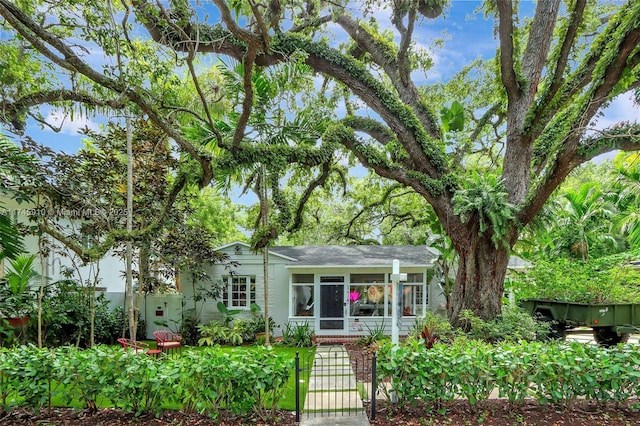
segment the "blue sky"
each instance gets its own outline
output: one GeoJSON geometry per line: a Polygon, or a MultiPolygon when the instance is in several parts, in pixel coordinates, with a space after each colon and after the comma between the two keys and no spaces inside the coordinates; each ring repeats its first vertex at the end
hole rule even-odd
{"type": "MultiPolygon", "coordinates": [[[[453,0],[452,5],[442,16],[434,20],[424,20],[416,34],[416,41],[431,52],[435,65],[429,73],[425,82],[430,83],[446,80],[464,65],[479,57],[486,59],[494,56],[497,44],[494,33],[494,24],[492,20],[486,20],[482,13],[475,13],[482,2],[473,0],[453,0]],[[444,38],[444,45],[436,49],[431,48],[435,38],[444,38]]],[[[47,128],[40,129],[38,124],[34,122],[29,123],[28,134],[38,141],[59,150],[69,153],[77,151],[81,146],[81,137],[78,132],[84,125],[96,130],[104,119],[75,117],[73,120],[54,110],[44,108],[43,113],[50,121],[62,126],[60,132],[56,133],[47,128]]],[[[596,125],[599,129],[621,120],[640,120],[640,109],[634,105],[629,96],[624,96],[613,102],[596,125]]],[[[523,1],[520,7],[521,15],[530,17],[535,6],[534,1],[523,1]]],[[[380,10],[375,13],[383,24],[388,24],[389,11],[380,10]]],[[[215,8],[207,10],[209,17],[218,16],[215,8]]],[[[92,62],[97,65],[100,61],[99,57],[93,57],[92,62]]]]}

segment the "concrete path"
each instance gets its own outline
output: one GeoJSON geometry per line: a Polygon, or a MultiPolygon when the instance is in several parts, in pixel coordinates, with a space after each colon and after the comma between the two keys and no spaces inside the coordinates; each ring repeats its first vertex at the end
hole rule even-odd
{"type": "Polygon", "coordinates": [[[312,366],[302,366],[302,368],[310,368],[309,385],[301,418],[300,425],[328,425],[363,426],[369,425],[367,414],[363,406],[361,397],[347,352],[341,344],[332,346],[318,346],[314,357],[312,366]]]}

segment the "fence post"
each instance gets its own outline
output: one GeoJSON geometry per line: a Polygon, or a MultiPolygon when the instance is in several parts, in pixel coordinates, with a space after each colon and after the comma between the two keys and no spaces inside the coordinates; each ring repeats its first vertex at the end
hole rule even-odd
{"type": "Polygon", "coordinates": [[[300,364],[299,353],[300,352],[296,351],[295,364],[295,400],[296,418],[296,422],[300,422],[300,364]]]}
{"type": "Polygon", "coordinates": [[[376,372],[377,368],[377,356],[375,350],[372,355],[372,386],[371,393],[372,391],[371,402],[371,415],[370,419],[373,421],[376,417],[376,404],[377,382],[377,376],[376,372]]]}

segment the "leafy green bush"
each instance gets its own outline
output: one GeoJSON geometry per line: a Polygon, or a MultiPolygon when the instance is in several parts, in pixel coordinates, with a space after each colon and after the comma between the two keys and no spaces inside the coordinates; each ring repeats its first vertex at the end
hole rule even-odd
{"type": "Polygon", "coordinates": [[[96,368],[97,365],[104,366],[106,359],[106,355],[97,349],[93,351],[83,351],[79,352],[68,347],[60,350],[66,350],[66,352],[61,352],[56,361],[56,369],[60,379],[60,383],[66,386],[74,388],[76,392],[68,392],[66,402],[70,403],[76,398],[80,397],[86,408],[91,412],[96,411],[98,407],[97,402],[98,395],[102,392],[106,385],[113,378],[109,375],[105,375],[103,368],[96,368]]]}
{"type": "Polygon", "coordinates": [[[436,343],[441,341],[446,342],[452,342],[455,335],[453,328],[447,318],[437,314],[427,311],[423,317],[416,317],[415,322],[409,333],[409,337],[416,339],[422,339],[427,348],[431,348],[436,343]]]}
{"type": "MultiPolygon", "coordinates": [[[[91,306],[90,299],[93,294],[88,288],[80,285],[74,280],[69,279],[57,281],[46,287],[46,291],[43,300],[43,326],[44,344],[50,346],[77,345],[81,347],[88,347],[90,340],[90,312],[91,306]]],[[[122,308],[112,310],[104,294],[99,294],[95,296],[94,311],[94,337],[96,343],[113,344],[116,338],[120,335],[124,317],[122,308]]]]}
{"type": "Polygon", "coordinates": [[[173,374],[172,362],[165,362],[159,363],[156,359],[129,351],[120,351],[115,357],[111,357],[112,352],[105,351],[106,359],[111,364],[102,372],[109,377],[109,384],[103,388],[102,394],[111,401],[116,407],[139,415],[145,412],[152,412],[156,415],[161,414],[163,401],[171,399],[174,387],[174,382],[176,378],[173,374]]]}
{"type": "Polygon", "coordinates": [[[465,398],[473,406],[487,399],[492,391],[497,390],[500,397],[507,397],[511,404],[521,404],[528,395],[541,404],[553,404],[568,407],[581,397],[603,402],[618,402],[640,396],[640,348],[629,345],[621,345],[611,348],[607,348],[579,343],[505,342],[494,344],[460,338],[451,345],[437,344],[427,350],[422,343],[413,339],[401,346],[383,345],[378,352],[378,383],[391,379],[391,389],[381,388],[383,392],[395,392],[400,404],[407,404],[420,400],[430,403],[437,409],[456,398],[465,398]]]}
{"type": "MultiPolygon", "coordinates": [[[[236,315],[240,313],[240,310],[228,310],[224,304],[220,302],[218,308],[225,318],[222,322],[214,320],[207,324],[197,325],[198,335],[199,333],[198,344],[202,346],[206,345],[210,346],[218,344],[228,344],[237,346],[247,343],[256,342],[256,334],[265,332],[266,325],[264,316],[260,314],[260,307],[255,303],[251,305],[252,318],[248,319],[240,318],[236,318],[236,315]]],[[[272,331],[276,325],[274,319],[269,317],[270,330],[272,331]]]]}
{"type": "Polygon", "coordinates": [[[80,399],[90,411],[96,409],[98,398],[106,398],[116,407],[137,414],[148,412],[158,415],[166,403],[177,403],[189,411],[206,412],[215,417],[220,409],[228,409],[239,415],[253,414],[265,419],[274,417],[274,413],[269,413],[267,407],[275,408],[286,387],[293,361],[267,348],[260,347],[229,353],[219,348],[209,348],[196,352],[185,352],[182,357],[158,359],[113,347],[99,346],[85,350],[68,347],[52,349],[39,349],[32,346],[22,346],[11,350],[0,349],[0,400],[3,410],[18,407],[28,408],[37,412],[51,403],[51,397],[55,393],[68,403],[80,399]]]}
{"type": "Polygon", "coordinates": [[[183,319],[180,329],[180,334],[182,337],[184,344],[190,346],[194,346],[198,345],[199,340],[201,337],[200,331],[198,327],[198,320],[190,316],[188,316],[183,319]]]}
{"type": "Polygon", "coordinates": [[[219,344],[225,344],[228,340],[228,335],[230,328],[224,324],[218,321],[212,321],[207,324],[202,324],[198,325],[198,329],[200,334],[200,338],[198,342],[199,346],[213,346],[219,344]]]}
{"type": "Polygon", "coordinates": [[[528,269],[526,273],[514,276],[511,283],[511,289],[517,299],[536,298],[548,299],[571,302],[590,303],[640,303],[640,269],[629,265],[629,261],[640,258],[640,252],[635,251],[586,261],[571,260],[562,258],[551,261],[536,260],[533,267],[528,269]]]}
{"type": "Polygon", "coordinates": [[[248,325],[246,320],[240,319],[236,319],[228,325],[218,321],[212,321],[207,324],[202,324],[197,327],[201,336],[198,342],[199,346],[211,346],[221,344],[226,344],[238,346],[244,343],[248,333],[248,325]]]}
{"type": "Polygon", "coordinates": [[[466,310],[462,312],[461,318],[467,322],[468,330],[467,335],[472,338],[483,340],[488,342],[511,341],[527,340],[532,341],[541,339],[549,334],[549,324],[541,321],[536,321],[530,313],[519,307],[507,305],[503,307],[502,312],[494,319],[490,321],[485,321],[476,316],[470,311],[466,310]]]}
{"type": "Polygon", "coordinates": [[[57,379],[55,366],[57,354],[55,350],[49,349],[39,349],[32,345],[23,345],[7,351],[1,359],[2,363],[0,367],[6,381],[4,391],[20,402],[20,406],[31,409],[37,413],[44,407],[51,408],[51,395],[55,390],[53,386],[57,379]]]}

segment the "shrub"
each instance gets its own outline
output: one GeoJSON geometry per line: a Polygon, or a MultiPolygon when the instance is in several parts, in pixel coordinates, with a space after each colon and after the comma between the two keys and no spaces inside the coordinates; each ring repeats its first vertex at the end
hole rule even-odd
{"type": "Polygon", "coordinates": [[[463,320],[467,322],[468,330],[467,335],[472,338],[483,340],[489,342],[512,341],[517,341],[521,340],[534,341],[543,338],[549,334],[549,324],[541,321],[536,321],[529,312],[519,307],[507,305],[503,307],[501,314],[491,321],[485,321],[476,316],[470,311],[464,310],[461,316],[463,320]]]}
{"type": "Polygon", "coordinates": [[[521,404],[526,396],[532,396],[539,404],[551,404],[568,407],[579,398],[587,398],[602,402],[618,402],[640,396],[640,349],[630,345],[606,348],[574,342],[569,343],[515,342],[503,342],[493,345],[485,342],[460,338],[452,345],[436,344],[429,351],[418,340],[411,340],[406,344],[395,348],[390,344],[382,346],[378,353],[378,379],[380,383],[391,380],[391,389],[381,388],[381,392],[395,392],[400,404],[407,404],[420,400],[430,403],[436,408],[443,407],[455,398],[465,398],[473,406],[487,399],[491,390],[497,390],[500,397],[507,397],[510,404],[521,404]]]}
{"type": "Polygon", "coordinates": [[[385,326],[384,321],[371,327],[365,322],[365,326],[367,329],[367,335],[364,336],[358,339],[356,342],[358,344],[370,346],[378,343],[384,340],[388,340],[388,338],[385,334],[385,326]]]}
{"type": "MultiPolygon", "coordinates": [[[[43,299],[43,326],[44,344],[50,346],[76,345],[82,347],[88,347],[90,340],[90,311],[91,307],[90,300],[93,294],[88,288],[80,285],[75,280],[61,280],[53,283],[46,288],[46,293],[43,299]]],[[[113,344],[117,336],[121,334],[122,321],[124,317],[122,308],[111,309],[109,303],[104,294],[97,294],[94,305],[94,333],[95,343],[113,344]]]]}
{"type": "Polygon", "coordinates": [[[536,260],[535,265],[523,274],[517,274],[511,282],[512,290],[518,299],[537,298],[584,303],[640,303],[640,270],[629,265],[629,261],[636,259],[640,256],[640,251],[636,250],[631,252],[614,255],[586,261],[572,260],[559,258],[552,261],[536,260]]]}
{"type": "Polygon", "coordinates": [[[107,398],[118,408],[133,412],[137,415],[147,412],[152,412],[156,415],[161,414],[163,401],[173,398],[174,381],[176,378],[173,374],[172,362],[168,359],[160,363],[152,357],[137,354],[132,351],[125,351],[116,349],[115,357],[113,351],[105,351],[106,359],[109,363],[103,373],[110,376],[108,385],[104,387],[102,393],[107,398]]]}
{"type": "Polygon", "coordinates": [[[194,346],[198,345],[199,340],[201,337],[200,329],[198,327],[198,322],[196,318],[190,317],[185,317],[180,328],[180,334],[182,337],[184,345],[194,346]]]}
{"type": "Polygon", "coordinates": [[[121,354],[121,350],[116,351],[104,346],[98,346],[91,350],[80,351],[72,347],[60,348],[56,362],[56,367],[61,383],[68,387],[65,401],[70,404],[74,399],[79,398],[90,412],[97,410],[97,404],[98,396],[108,388],[115,385],[114,367],[116,360],[121,354]]]}
{"type": "Polygon", "coordinates": [[[53,385],[57,379],[55,366],[56,354],[55,350],[47,349],[39,349],[32,345],[23,345],[6,352],[6,356],[2,356],[2,363],[0,369],[3,373],[5,382],[5,392],[11,393],[16,396],[22,407],[31,409],[37,413],[44,407],[50,408],[53,389],[53,385]]]}
{"type": "Polygon", "coordinates": [[[188,411],[209,412],[213,417],[222,408],[228,409],[239,415],[253,414],[264,419],[275,416],[266,409],[270,405],[275,408],[286,386],[293,361],[262,347],[227,353],[218,348],[207,348],[200,352],[186,352],[180,357],[160,360],[114,347],[100,346],[85,350],[72,347],[49,349],[39,349],[33,346],[22,346],[11,350],[0,349],[0,400],[3,409],[9,409],[9,403],[36,411],[49,406],[52,394],[56,393],[68,403],[79,398],[91,411],[97,407],[98,398],[107,398],[114,406],[137,415],[148,412],[159,415],[164,403],[179,403],[188,411]],[[53,388],[57,384],[65,385],[53,388]]]}
{"type": "Polygon", "coordinates": [[[225,344],[228,340],[229,327],[218,321],[213,320],[207,324],[202,324],[198,325],[198,329],[201,337],[199,339],[198,344],[201,346],[212,346],[218,344],[225,344]]]}
{"type": "Polygon", "coordinates": [[[308,323],[296,324],[287,323],[283,332],[282,344],[285,346],[298,347],[309,347],[313,346],[313,337],[315,333],[312,327],[308,323]]]}
{"type": "Polygon", "coordinates": [[[415,323],[409,333],[409,337],[416,339],[422,339],[427,348],[431,348],[436,343],[440,341],[447,342],[452,342],[454,337],[454,331],[449,321],[445,318],[437,314],[427,311],[423,317],[418,317],[415,319],[415,323]]]}

